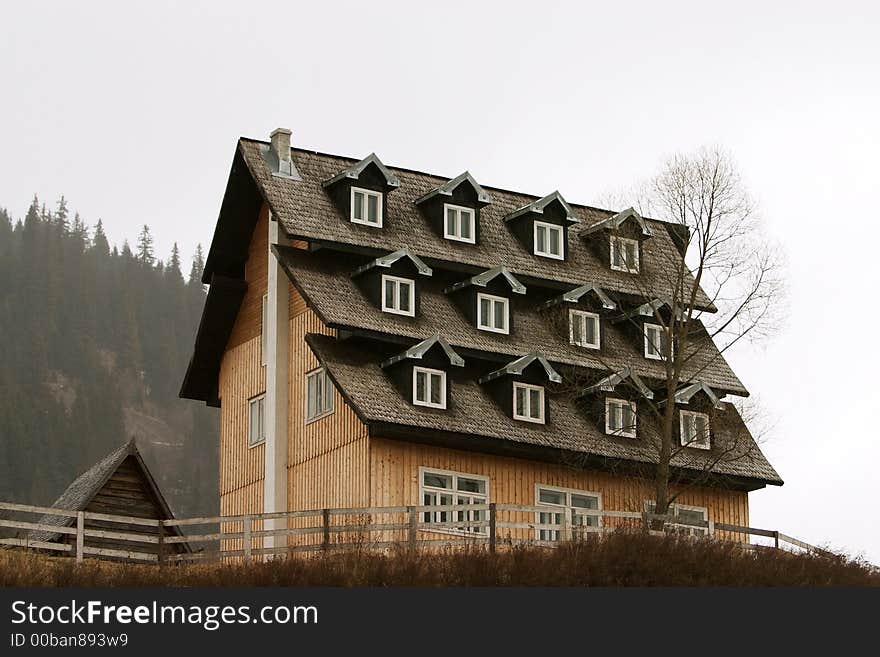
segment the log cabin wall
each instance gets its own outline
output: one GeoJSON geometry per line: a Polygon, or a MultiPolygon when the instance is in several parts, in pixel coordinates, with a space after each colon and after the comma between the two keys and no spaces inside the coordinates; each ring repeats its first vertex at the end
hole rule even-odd
{"type": "MultiPolygon", "coordinates": [[[[652,498],[652,481],[592,470],[586,470],[570,466],[462,451],[374,437],[370,444],[371,506],[419,505],[419,467],[425,467],[489,477],[489,502],[535,506],[536,485],[600,493],[603,510],[644,511],[644,501],[652,498]]],[[[709,521],[748,525],[748,494],[744,492],[705,487],[695,487],[681,494],[676,503],[707,508],[709,521]]],[[[508,520],[532,522],[534,518],[509,516],[508,520]]],[[[535,538],[525,532],[521,536],[510,530],[514,538],[535,538]]],[[[613,525],[612,519],[607,519],[605,525],[613,525]]]]}
{"type": "MultiPolygon", "coordinates": [[[[140,468],[134,456],[128,456],[116,469],[108,480],[92,498],[83,510],[88,512],[156,520],[169,519],[140,468]]],[[[84,545],[88,547],[113,549],[127,551],[134,550],[145,553],[158,554],[158,543],[133,543],[129,540],[123,540],[85,536],[84,545]]],[[[87,518],[84,523],[85,529],[91,529],[129,533],[147,536],[159,536],[158,527],[111,522],[87,518]]],[[[75,536],[65,535],[64,542],[75,544],[75,536]]],[[[174,544],[173,551],[180,552],[185,548],[180,544],[174,544]]]]}

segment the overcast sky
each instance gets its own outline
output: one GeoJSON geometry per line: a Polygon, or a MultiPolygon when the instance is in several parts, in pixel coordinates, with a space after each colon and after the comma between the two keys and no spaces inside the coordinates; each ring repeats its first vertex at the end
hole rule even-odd
{"type": "Polygon", "coordinates": [[[380,2],[284,3],[77,3],[14,2],[0,7],[0,145],[0,206],[21,218],[34,193],[50,203],[63,193],[91,226],[102,217],[111,241],[132,240],[144,223],[151,225],[161,258],[176,240],[186,254],[210,242],[238,135],[265,138],[275,126],[290,127],[296,146],[359,157],[376,150],[385,163],[453,176],[468,168],[481,183],[543,195],[558,188],[569,201],[595,205],[603,195],[653,174],[670,154],[718,143],[731,150],[760,206],[769,234],[784,243],[789,264],[790,315],[778,338],[761,346],[743,345],[728,357],[775,425],[764,450],[787,484],[751,494],[751,523],[865,555],[880,564],[880,530],[874,498],[880,450],[873,414],[879,412],[875,251],[880,125],[880,11],[876,2],[559,3],[546,0],[535,3],[380,2]]]}

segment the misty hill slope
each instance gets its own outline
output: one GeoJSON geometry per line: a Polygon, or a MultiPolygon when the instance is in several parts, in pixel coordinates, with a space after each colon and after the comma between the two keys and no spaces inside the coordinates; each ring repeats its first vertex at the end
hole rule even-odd
{"type": "Polygon", "coordinates": [[[130,437],[134,435],[175,513],[183,516],[217,513],[217,411],[176,397],[205,297],[200,281],[202,262],[200,251],[194,260],[188,281],[183,278],[177,247],[166,263],[155,260],[148,228],[142,231],[135,254],[126,243],[121,252],[109,246],[100,221],[91,232],[77,214],[71,220],[63,198],[51,213],[35,199],[25,217],[16,223],[0,209],[0,499],[40,505],[51,504],[76,476],[130,437]]]}

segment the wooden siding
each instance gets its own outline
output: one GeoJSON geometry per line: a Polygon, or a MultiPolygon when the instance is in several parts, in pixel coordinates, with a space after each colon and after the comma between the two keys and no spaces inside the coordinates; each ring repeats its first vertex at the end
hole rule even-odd
{"type": "MultiPolygon", "coordinates": [[[[134,456],[128,456],[117,468],[110,478],[92,498],[83,511],[148,519],[169,519],[139,466],[134,456]]],[[[158,536],[158,528],[135,524],[127,524],[86,518],[84,526],[87,530],[91,529],[115,532],[127,532],[133,534],[148,536],[158,536]]],[[[154,554],[158,552],[158,543],[132,543],[124,540],[86,536],[83,543],[87,547],[132,550],[154,554]]],[[[63,540],[72,545],[75,541],[75,536],[66,535],[63,540]]],[[[173,549],[178,552],[183,551],[183,546],[177,543],[173,549]]]]}
{"type": "MultiPolygon", "coordinates": [[[[329,507],[366,506],[368,502],[368,435],[366,426],[360,421],[334,387],[334,413],[307,424],[305,418],[305,387],[306,373],[320,365],[303,339],[306,333],[322,333],[332,335],[336,332],[326,328],[313,311],[306,309],[291,320],[290,331],[289,407],[288,504],[290,509],[309,509],[329,507]]],[[[290,306],[306,307],[294,290],[290,306]]]]}
{"type": "Polygon", "coordinates": [[[269,212],[268,207],[264,202],[248,248],[248,256],[245,267],[245,276],[248,286],[227,345],[227,349],[233,348],[261,335],[262,327],[262,297],[267,294],[268,274],[268,230],[269,212]]]}
{"type": "Polygon", "coordinates": [[[221,401],[219,467],[220,505],[221,514],[226,515],[233,513],[255,513],[263,511],[262,492],[264,473],[264,444],[248,448],[248,399],[265,392],[265,369],[260,364],[260,337],[258,336],[225,352],[220,371],[220,395],[221,401]]]}
{"type": "MultiPolygon", "coordinates": [[[[601,493],[603,510],[644,511],[644,501],[652,498],[651,482],[643,479],[629,478],[609,473],[566,466],[455,450],[373,437],[370,444],[370,473],[371,489],[370,506],[419,505],[419,467],[427,467],[489,477],[489,502],[524,505],[536,505],[535,486],[542,485],[601,493]]],[[[708,508],[708,520],[748,526],[748,493],[705,487],[695,487],[682,493],[677,503],[708,508]]]]}

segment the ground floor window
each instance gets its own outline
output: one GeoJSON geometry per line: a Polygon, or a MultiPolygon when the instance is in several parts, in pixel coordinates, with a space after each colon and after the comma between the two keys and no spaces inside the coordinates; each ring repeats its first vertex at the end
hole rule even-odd
{"type": "MultiPolygon", "coordinates": [[[[708,536],[708,528],[704,527],[694,526],[689,523],[708,521],[708,515],[707,508],[680,504],[672,504],[669,508],[669,515],[673,516],[673,521],[666,525],[667,531],[681,535],[696,536],[708,536]],[[679,520],[682,522],[675,522],[679,520]]],[[[645,502],[645,508],[648,513],[653,513],[655,508],[655,503],[652,499],[645,502]]]]}
{"type": "MultiPolygon", "coordinates": [[[[441,506],[460,507],[455,509],[430,511],[424,513],[421,520],[425,523],[474,522],[485,521],[488,516],[487,511],[462,509],[461,506],[489,504],[489,481],[487,477],[442,470],[420,468],[419,475],[421,504],[425,506],[441,506]]],[[[480,534],[487,534],[487,527],[470,527],[464,526],[441,528],[437,531],[461,531],[480,534]]]]}
{"type": "Polygon", "coordinates": [[[587,527],[601,527],[601,517],[584,513],[585,510],[601,510],[601,494],[572,489],[558,488],[549,486],[537,485],[535,494],[537,506],[546,507],[546,511],[537,512],[537,520],[536,539],[543,541],[555,541],[560,539],[560,530],[556,528],[543,529],[540,525],[560,525],[567,521],[566,516],[570,518],[571,527],[574,533],[588,531],[587,527]]]}

